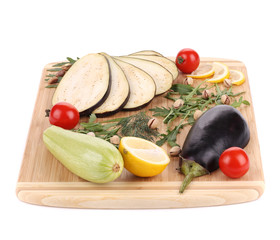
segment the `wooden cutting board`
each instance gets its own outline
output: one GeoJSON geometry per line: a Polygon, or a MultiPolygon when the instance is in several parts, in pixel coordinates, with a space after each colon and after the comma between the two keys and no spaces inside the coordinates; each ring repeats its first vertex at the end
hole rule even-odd
{"type": "MultiPolygon", "coordinates": [[[[249,124],[251,135],[250,141],[245,149],[249,156],[251,165],[249,171],[240,179],[231,179],[225,176],[219,169],[209,175],[196,178],[183,194],[179,194],[178,190],[184,176],[176,171],[180,159],[172,158],[168,166],[160,175],[150,178],[139,178],[124,170],[120,178],[113,182],[105,184],[96,184],[85,181],[70,172],[57,160],[51,154],[46,148],[42,140],[43,131],[50,126],[49,121],[45,114],[45,109],[50,109],[52,96],[56,89],[48,89],[44,80],[46,73],[46,69],[50,68],[53,64],[46,65],[43,71],[28,137],[20,171],[16,191],[17,195],[20,200],[28,203],[47,206],[60,207],[83,208],[119,209],[166,208],[174,208],[208,206],[225,205],[252,201],[258,199],[264,191],[264,179],[260,151],[252,102],[246,68],[242,62],[233,60],[208,58],[201,58],[202,62],[220,61],[228,65],[230,69],[236,69],[242,71],[246,77],[246,81],[242,86],[233,86],[233,92],[246,91],[243,98],[250,102],[251,106],[243,106],[238,108],[249,124]]],[[[157,96],[144,110],[150,115],[149,109],[159,105],[167,107],[172,105],[172,101],[166,99],[162,96],[157,96]]],[[[182,145],[190,127],[185,127],[177,138],[177,142],[182,145]]],[[[120,112],[115,115],[106,119],[128,116],[136,112],[120,112]]],[[[182,82],[184,77],[181,73],[175,82],[182,82]]],[[[163,123],[159,128],[159,132],[165,132],[165,127],[163,123]]],[[[170,148],[165,144],[163,148],[168,152],[170,148]]],[[[196,84],[201,80],[195,80],[196,84]]],[[[222,89],[223,84],[219,84],[222,89]]]]}

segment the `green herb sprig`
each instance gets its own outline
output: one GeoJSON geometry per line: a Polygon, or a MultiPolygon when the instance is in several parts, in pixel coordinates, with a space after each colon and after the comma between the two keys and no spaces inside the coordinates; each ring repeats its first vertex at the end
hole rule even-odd
{"type": "Polygon", "coordinates": [[[233,93],[232,88],[226,89],[221,90],[218,84],[213,85],[209,86],[201,87],[206,80],[202,82],[196,87],[193,87],[189,85],[179,84],[174,84],[171,89],[172,91],[168,92],[165,97],[175,102],[176,100],[181,99],[185,102],[183,105],[177,109],[173,106],[168,108],[164,107],[156,107],[149,110],[153,112],[153,116],[159,117],[163,117],[163,123],[167,124],[167,132],[160,135],[161,139],[157,141],[157,145],[161,146],[166,142],[172,147],[178,145],[176,142],[176,138],[178,134],[183,127],[187,125],[193,125],[195,121],[194,116],[195,111],[198,110],[205,111],[210,108],[214,106],[223,104],[221,98],[224,94],[234,99],[234,102],[230,105],[236,108],[241,106],[242,104],[247,105],[251,105],[247,100],[243,100],[243,95],[237,100],[236,98],[244,93],[244,92],[233,93]],[[208,99],[203,98],[202,93],[205,90],[212,89],[210,88],[215,88],[215,93],[211,93],[208,99]],[[176,127],[171,128],[172,123],[178,118],[182,119],[180,123],[176,127]]]}
{"type": "Polygon", "coordinates": [[[142,138],[150,141],[154,141],[159,136],[159,132],[155,129],[148,128],[148,122],[151,118],[144,113],[146,112],[140,112],[136,114],[126,117],[113,119],[101,122],[96,122],[97,119],[95,114],[91,114],[88,122],[84,122],[80,123],[81,128],[73,130],[73,131],[86,134],[90,132],[94,132],[95,136],[103,139],[109,141],[112,136],[117,135],[120,137],[127,136],[132,136],[142,138]]]}
{"type": "Polygon", "coordinates": [[[67,56],[67,61],[62,62],[52,65],[52,68],[48,69],[47,70],[48,74],[46,76],[45,81],[49,81],[49,85],[46,86],[46,88],[56,88],[61,80],[64,74],[60,74],[63,70],[64,72],[64,73],[79,59],[78,56],[76,60],[72,58],[68,57],[67,56]],[[67,68],[67,70],[65,70],[65,66],[69,66],[67,68]]]}

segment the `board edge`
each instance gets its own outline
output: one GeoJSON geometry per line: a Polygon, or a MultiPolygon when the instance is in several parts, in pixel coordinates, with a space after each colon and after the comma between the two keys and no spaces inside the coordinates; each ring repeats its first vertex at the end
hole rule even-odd
{"type": "Polygon", "coordinates": [[[238,185],[233,182],[228,182],[222,183],[218,182],[193,182],[184,194],[179,194],[178,191],[181,182],[168,182],[167,187],[165,182],[156,182],[144,184],[141,182],[134,182],[130,183],[122,182],[113,182],[113,184],[107,184],[107,188],[103,185],[86,182],[63,182],[59,183],[55,182],[40,183],[22,182],[17,184],[16,193],[19,200],[26,203],[37,205],[53,207],[70,208],[108,209],[155,209],[178,208],[204,207],[228,205],[249,202],[259,199],[263,194],[265,186],[264,181],[249,181],[251,182],[240,181],[238,185]]]}

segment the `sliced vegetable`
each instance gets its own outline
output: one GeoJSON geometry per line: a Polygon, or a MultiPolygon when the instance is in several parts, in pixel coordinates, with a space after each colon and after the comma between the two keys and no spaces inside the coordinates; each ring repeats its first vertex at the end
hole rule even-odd
{"type": "Polygon", "coordinates": [[[107,98],[102,105],[95,109],[93,112],[99,116],[107,116],[115,113],[121,110],[126,104],[129,98],[129,85],[126,76],[123,71],[119,66],[110,56],[105,53],[100,53],[104,56],[105,56],[109,64],[111,79],[111,87],[110,92],[107,98]]]}
{"type": "Polygon", "coordinates": [[[144,51],[139,51],[128,55],[152,55],[159,56],[163,56],[163,55],[155,51],[151,50],[142,50],[144,51]]]}
{"type": "Polygon", "coordinates": [[[85,180],[97,183],[104,183],[112,181],[119,177],[123,169],[123,160],[121,155],[115,146],[102,139],[88,135],[77,133],[54,126],[51,126],[43,132],[43,140],[47,148],[54,156],[58,160],[70,171],[85,180]]]}
{"type": "Polygon", "coordinates": [[[127,103],[124,107],[124,109],[130,109],[128,110],[138,109],[145,106],[147,104],[154,98],[156,90],[156,86],[151,76],[141,69],[134,66],[121,60],[117,59],[115,59],[116,62],[121,68],[124,72],[128,81],[130,89],[130,94],[129,99],[127,103]]]}
{"type": "Polygon", "coordinates": [[[150,75],[153,79],[156,85],[156,95],[162,94],[171,88],[173,80],[173,76],[172,75],[168,70],[157,63],[147,60],[130,57],[116,57],[114,58],[119,59],[131,64],[141,69],[150,75]]]}
{"type": "Polygon", "coordinates": [[[88,115],[105,101],[110,91],[110,74],[109,67],[107,61],[105,57],[99,54],[88,54],[75,62],[71,68],[65,74],[59,84],[55,92],[52,100],[52,104],[54,105],[59,102],[67,102],[75,106],[81,115],[88,115]]]}
{"type": "Polygon", "coordinates": [[[227,176],[231,178],[239,178],[246,174],[249,169],[250,165],[249,158],[245,151],[241,148],[237,147],[233,147],[226,149],[221,155],[219,159],[219,166],[222,172],[227,176]]]}
{"type": "Polygon", "coordinates": [[[213,76],[215,71],[214,70],[214,66],[211,64],[204,63],[200,63],[200,64],[197,69],[190,74],[186,75],[189,77],[197,79],[196,78],[201,78],[205,78],[213,76]]]}
{"type": "Polygon", "coordinates": [[[57,126],[61,127],[65,129],[73,129],[79,122],[80,117],[79,114],[78,110],[72,105],[68,103],[64,102],[60,102],[60,103],[55,104],[52,108],[49,114],[49,120],[51,124],[57,126]]]}
{"type": "Polygon", "coordinates": [[[175,61],[178,68],[181,72],[189,74],[196,70],[199,65],[200,61],[200,58],[197,52],[192,49],[188,48],[187,48],[180,50],[178,54],[177,53],[176,61],[175,61]]]}
{"type": "Polygon", "coordinates": [[[236,70],[230,70],[229,80],[230,80],[232,84],[236,85],[240,85],[244,83],[245,81],[245,76],[243,72],[236,70]]]}
{"type": "Polygon", "coordinates": [[[197,177],[215,170],[219,168],[219,159],[224,150],[234,146],[243,148],[248,144],[250,137],[250,133],[248,125],[246,121],[243,117],[240,112],[231,106],[225,105],[219,105],[208,110],[203,114],[200,117],[195,123],[188,134],[183,146],[181,154],[181,170],[186,176],[186,177],[181,187],[180,192],[182,193],[187,185],[186,182],[190,182],[193,177],[197,177]]]}
{"type": "Polygon", "coordinates": [[[138,58],[152,61],[157,63],[161,65],[169,71],[172,75],[174,80],[176,79],[179,73],[175,63],[171,60],[165,57],[159,56],[139,55],[136,55],[132,56],[127,56],[130,57],[134,57],[138,58]]]}
{"type": "Polygon", "coordinates": [[[222,82],[229,77],[230,73],[228,66],[226,64],[219,62],[213,62],[214,71],[214,75],[212,77],[208,79],[208,82],[213,83],[218,83],[222,82]]]}

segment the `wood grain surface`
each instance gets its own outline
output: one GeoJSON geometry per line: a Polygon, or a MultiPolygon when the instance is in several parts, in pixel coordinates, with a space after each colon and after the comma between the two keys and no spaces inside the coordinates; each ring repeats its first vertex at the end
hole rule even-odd
{"type": "MultiPolygon", "coordinates": [[[[47,84],[44,80],[46,73],[46,69],[50,68],[53,64],[47,64],[43,70],[31,124],[17,184],[16,193],[19,199],[29,203],[48,206],[82,208],[128,209],[133,208],[139,209],[144,208],[171,208],[190,207],[222,205],[246,202],[258,199],[264,191],[264,179],[259,144],[252,100],[246,68],[242,62],[233,60],[212,58],[202,58],[201,62],[221,61],[228,65],[230,69],[241,70],[245,75],[246,81],[242,86],[233,86],[233,92],[245,91],[244,98],[250,102],[251,106],[243,106],[239,108],[249,125],[251,136],[250,142],[245,149],[250,159],[250,169],[244,176],[238,179],[231,179],[225,176],[221,171],[217,170],[209,175],[194,179],[184,194],[179,194],[178,190],[184,176],[177,172],[179,158],[172,158],[168,166],[160,175],[150,178],[141,178],[133,175],[124,169],[122,175],[113,182],[105,184],[96,184],[85,181],[70,172],[57,160],[51,154],[44,145],[42,138],[43,131],[50,126],[49,121],[45,114],[45,110],[51,108],[51,100],[55,89],[44,88],[47,84]]],[[[162,95],[154,98],[152,102],[142,110],[151,115],[149,109],[159,105],[167,107],[172,105],[172,101],[168,100],[162,95]]],[[[137,113],[134,111],[122,111],[110,117],[98,119],[103,120],[131,115],[137,113]]],[[[182,146],[190,127],[185,127],[177,138],[177,142],[182,146]]],[[[181,73],[174,83],[182,83],[185,76],[181,73]]],[[[163,123],[159,127],[159,132],[165,132],[165,127],[163,123]]],[[[169,148],[166,144],[162,147],[168,152],[169,148]]],[[[81,121],[87,121],[84,117],[81,121]]],[[[224,89],[223,84],[219,86],[224,89]]],[[[199,83],[199,79],[194,82],[199,83]]]]}

